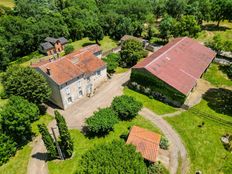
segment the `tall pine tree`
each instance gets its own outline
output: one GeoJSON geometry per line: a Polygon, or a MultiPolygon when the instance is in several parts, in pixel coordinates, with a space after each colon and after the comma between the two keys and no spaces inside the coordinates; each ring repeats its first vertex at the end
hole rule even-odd
{"type": "Polygon", "coordinates": [[[42,136],[43,141],[46,147],[48,156],[49,159],[53,159],[57,158],[58,155],[57,150],[52,137],[49,132],[45,124],[39,124],[38,127],[39,131],[42,136]]]}
{"type": "Polygon", "coordinates": [[[57,111],[55,111],[55,117],[59,131],[60,137],[60,146],[62,151],[65,155],[66,159],[67,158],[72,156],[73,148],[73,142],[72,140],[69,132],[68,129],[66,122],[63,116],[57,111]]]}

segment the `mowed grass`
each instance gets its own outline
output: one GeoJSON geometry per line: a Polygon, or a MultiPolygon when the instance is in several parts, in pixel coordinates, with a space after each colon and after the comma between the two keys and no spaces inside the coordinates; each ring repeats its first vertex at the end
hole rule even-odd
{"type": "Polygon", "coordinates": [[[205,74],[203,76],[204,79],[208,81],[212,84],[218,87],[232,87],[232,80],[228,78],[227,74],[226,74],[220,69],[220,65],[216,64],[217,63],[212,63],[205,74]]]}
{"type": "Polygon", "coordinates": [[[156,132],[160,132],[158,128],[153,125],[147,120],[145,119],[141,116],[138,116],[131,121],[124,121],[120,122],[114,126],[114,131],[111,131],[107,136],[100,138],[95,138],[89,139],[84,136],[79,130],[71,130],[71,135],[74,141],[74,153],[72,158],[68,160],[62,161],[56,160],[58,161],[52,161],[48,162],[49,174],[67,174],[65,173],[71,174],[75,173],[79,165],[79,160],[80,162],[81,157],[85,152],[99,144],[106,143],[110,142],[114,140],[120,139],[120,135],[124,133],[130,131],[127,129],[133,125],[137,125],[141,127],[146,128],[152,131],[156,132]]]}
{"type": "Polygon", "coordinates": [[[2,5],[6,7],[13,8],[15,5],[14,0],[0,0],[0,5],[2,5]]]}
{"type": "Polygon", "coordinates": [[[147,96],[139,93],[130,89],[126,88],[124,88],[124,94],[127,95],[134,97],[135,99],[143,103],[143,106],[146,107],[155,113],[159,115],[170,113],[172,113],[176,111],[177,111],[174,107],[170,106],[159,101],[154,99],[151,99],[147,96]]]}
{"type": "MultiPolygon", "coordinates": [[[[191,110],[185,112],[178,116],[174,117],[169,117],[165,118],[177,131],[181,137],[186,147],[191,161],[189,173],[194,173],[199,170],[203,173],[212,174],[230,174],[223,171],[223,166],[228,162],[225,159],[232,154],[225,150],[220,140],[221,136],[228,132],[232,133],[232,127],[226,126],[219,123],[202,117],[198,114],[194,114],[191,110]],[[204,122],[204,126],[200,127],[198,126],[204,122]]],[[[202,99],[201,103],[193,108],[197,109],[202,112],[208,113],[212,116],[221,118],[232,122],[232,117],[225,115],[217,113],[212,109],[208,107],[207,101],[203,100],[202,99]]]]}
{"type": "MultiPolygon", "coordinates": [[[[32,142],[30,142],[21,149],[17,151],[16,155],[13,157],[5,164],[0,167],[0,174],[26,174],[27,172],[27,166],[30,158],[30,154],[33,146],[32,147],[32,142]]],[[[37,125],[43,123],[47,125],[53,118],[53,117],[47,114],[45,115],[40,117],[40,119],[32,124],[32,132],[36,135],[38,135],[38,130],[37,125]]]]}
{"type": "Polygon", "coordinates": [[[118,74],[126,72],[130,69],[128,68],[117,67],[115,70],[115,73],[118,74]]]}
{"type": "MultiPolygon", "coordinates": [[[[108,36],[106,36],[102,39],[104,40],[99,41],[101,49],[104,51],[102,52],[110,50],[113,48],[117,47],[117,41],[113,40],[108,36]]],[[[88,45],[95,44],[95,41],[91,41],[87,38],[84,38],[82,39],[71,43],[71,45],[73,45],[75,49],[78,49],[88,45]]]]}

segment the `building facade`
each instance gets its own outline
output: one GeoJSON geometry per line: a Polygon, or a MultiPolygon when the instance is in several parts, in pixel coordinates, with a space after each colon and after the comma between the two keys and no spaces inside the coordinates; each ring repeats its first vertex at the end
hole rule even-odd
{"type": "Polygon", "coordinates": [[[46,78],[48,83],[52,90],[52,93],[50,99],[56,105],[63,109],[67,108],[75,102],[86,96],[91,97],[94,93],[97,87],[99,87],[103,82],[107,80],[107,75],[106,66],[104,62],[98,57],[101,57],[100,53],[101,53],[100,47],[97,45],[92,45],[83,48],[74,52],[70,54],[55,60],[51,60],[39,62],[36,64],[31,65],[46,78]]]}

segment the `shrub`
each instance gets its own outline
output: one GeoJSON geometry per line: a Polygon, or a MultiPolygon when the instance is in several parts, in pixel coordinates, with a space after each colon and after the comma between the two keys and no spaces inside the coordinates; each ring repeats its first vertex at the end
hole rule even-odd
{"type": "Polygon", "coordinates": [[[1,134],[0,137],[0,166],[8,161],[10,157],[15,155],[16,151],[16,143],[8,136],[4,134],[1,134]]]}
{"type": "Polygon", "coordinates": [[[74,51],[74,49],[73,45],[69,45],[71,44],[67,45],[64,47],[65,56],[66,55],[74,51]]]}
{"type": "Polygon", "coordinates": [[[23,97],[29,101],[33,103],[39,104],[43,102],[49,98],[51,91],[44,77],[33,69],[29,67],[13,66],[8,68],[6,72],[3,76],[2,81],[5,91],[8,96],[14,95],[23,97]]]}
{"type": "Polygon", "coordinates": [[[135,100],[133,97],[125,95],[121,95],[123,96],[116,97],[114,98],[112,103],[111,106],[112,107],[114,111],[116,111],[119,117],[123,120],[128,120],[134,118],[138,113],[141,109],[142,107],[142,103],[135,100]]]}
{"type": "Polygon", "coordinates": [[[107,56],[107,57],[102,59],[105,63],[106,61],[107,67],[107,72],[110,74],[114,73],[116,68],[119,66],[119,59],[120,59],[119,55],[115,53],[112,53],[107,56]]]}
{"type": "Polygon", "coordinates": [[[111,130],[113,129],[114,123],[115,125],[118,121],[118,119],[116,113],[110,108],[105,108],[103,109],[99,109],[99,111],[94,113],[91,117],[86,119],[86,122],[88,130],[89,131],[92,133],[100,135],[103,134],[107,133],[111,130]]]}
{"type": "Polygon", "coordinates": [[[47,154],[49,159],[53,159],[57,158],[58,155],[57,150],[52,137],[51,136],[45,124],[39,124],[38,127],[39,131],[42,136],[42,139],[47,150],[47,154]]]}
{"type": "Polygon", "coordinates": [[[10,108],[10,110],[14,110],[14,112],[20,113],[24,114],[24,115],[29,117],[30,121],[32,122],[36,120],[38,120],[40,112],[38,106],[32,103],[31,103],[22,97],[18,96],[11,96],[9,99],[9,101],[6,107],[10,108]]]}
{"type": "Polygon", "coordinates": [[[167,138],[162,136],[160,142],[160,143],[159,145],[161,149],[167,150],[169,146],[169,142],[167,138]]]}
{"type": "Polygon", "coordinates": [[[57,111],[55,111],[55,117],[59,131],[59,133],[60,137],[59,137],[61,141],[60,142],[60,146],[62,151],[65,155],[65,157],[70,157],[72,156],[73,148],[73,142],[72,140],[69,132],[68,129],[66,122],[63,116],[57,111]]]}
{"type": "Polygon", "coordinates": [[[102,174],[115,173],[125,174],[132,173],[142,174],[147,173],[147,169],[143,159],[140,153],[137,153],[134,146],[130,145],[124,145],[126,144],[122,141],[113,141],[112,143],[99,145],[96,148],[89,151],[83,155],[80,161],[79,169],[77,170],[77,174],[91,174],[98,173],[102,174]]]}
{"type": "Polygon", "coordinates": [[[169,174],[169,171],[164,167],[160,161],[157,162],[153,164],[148,167],[148,172],[146,173],[151,174],[169,174]]]}

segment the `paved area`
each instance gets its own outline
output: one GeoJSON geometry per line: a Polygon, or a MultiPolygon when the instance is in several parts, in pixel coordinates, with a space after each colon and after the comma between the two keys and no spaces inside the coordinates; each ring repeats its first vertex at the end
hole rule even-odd
{"type": "MultiPolygon", "coordinates": [[[[95,95],[90,98],[84,98],[81,100],[75,103],[68,109],[64,111],[60,110],[61,113],[63,114],[70,129],[81,129],[83,125],[85,118],[89,117],[95,111],[99,108],[105,107],[110,105],[114,97],[122,94],[123,85],[129,80],[130,72],[125,72],[127,73],[119,74],[115,75],[112,79],[109,80],[104,84],[96,91],[95,95]]],[[[46,162],[46,158],[45,154],[46,150],[43,144],[41,137],[37,137],[33,142],[34,145],[31,153],[31,157],[28,164],[27,174],[48,174],[48,170],[46,162]]],[[[49,107],[51,108],[48,108],[48,113],[52,115],[54,114],[54,108],[49,107]]],[[[55,125],[55,121],[52,121],[49,125],[48,127],[54,127],[55,125]]]]}
{"type": "Polygon", "coordinates": [[[174,129],[172,129],[171,125],[168,124],[161,116],[157,115],[148,109],[147,108],[143,108],[140,113],[140,115],[144,116],[145,118],[149,120],[159,128],[169,140],[171,142],[170,149],[170,157],[169,166],[170,174],[174,174],[177,172],[178,166],[179,154],[180,152],[181,162],[182,160],[181,167],[181,173],[183,174],[187,173],[188,169],[189,162],[187,156],[187,152],[179,136],[174,129]]]}

